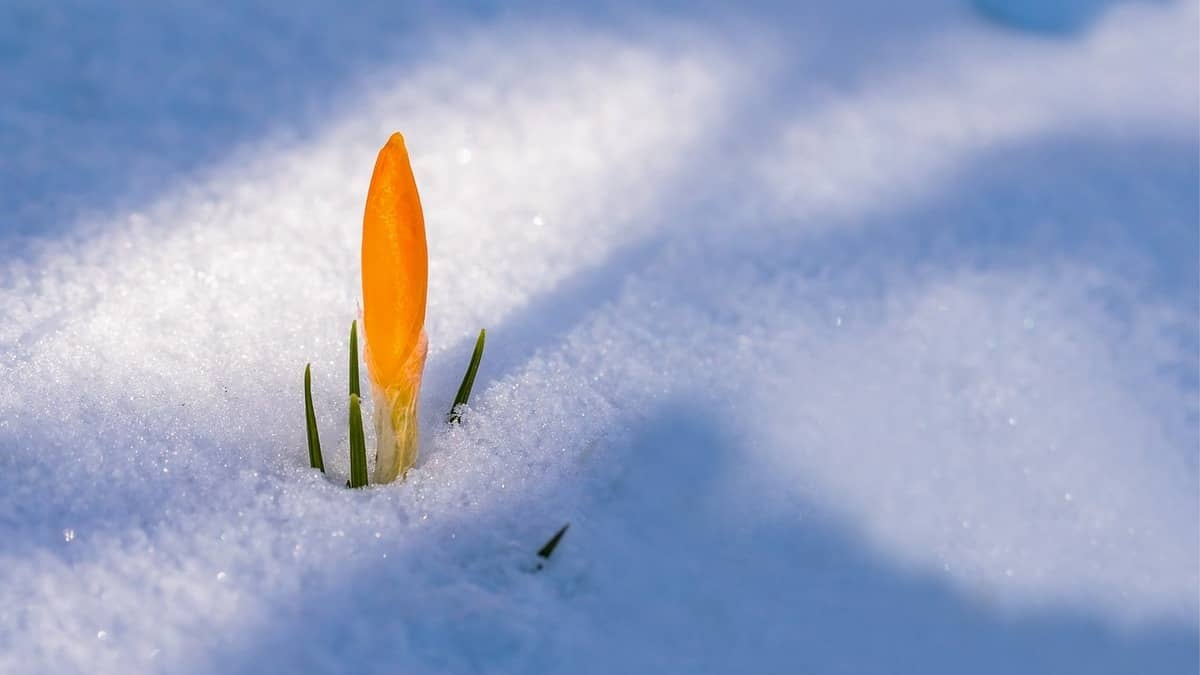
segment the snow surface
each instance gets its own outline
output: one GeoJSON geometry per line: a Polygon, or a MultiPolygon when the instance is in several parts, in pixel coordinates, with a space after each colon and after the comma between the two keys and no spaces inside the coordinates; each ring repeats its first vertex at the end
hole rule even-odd
{"type": "Polygon", "coordinates": [[[516,672],[843,673],[1196,673],[1200,634],[1198,261],[1198,7],[1196,3],[1046,3],[934,0],[898,4],[857,0],[727,12],[716,7],[396,9],[392,3],[320,6],[29,3],[0,12],[0,442],[0,673],[516,672]],[[430,250],[429,357],[422,402],[422,457],[404,484],[345,491],[345,338],[358,303],[357,249],[365,187],[376,151],[393,129],[406,133],[426,212],[430,250]],[[465,425],[449,430],[441,424],[480,326],[490,339],[465,425]],[[330,478],[306,468],[301,379],[309,360],[330,478]],[[572,528],[541,572],[533,552],[565,521],[572,528]]]}

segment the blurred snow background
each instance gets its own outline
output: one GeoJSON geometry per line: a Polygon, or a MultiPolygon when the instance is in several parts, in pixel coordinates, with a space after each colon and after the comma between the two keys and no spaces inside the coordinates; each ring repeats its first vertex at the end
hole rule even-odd
{"type": "Polygon", "coordinates": [[[9,3],[0,8],[0,630],[0,673],[242,672],[1197,673],[1198,571],[1198,44],[1196,2],[851,1],[723,9],[715,5],[602,6],[325,4],[9,3]],[[345,491],[345,347],[358,302],[357,249],[365,187],[376,151],[393,129],[406,133],[426,211],[432,268],[422,457],[406,484],[345,491]],[[481,325],[490,339],[466,425],[451,431],[440,425],[481,325]],[[330,480],[306,468],[300,374],[311,359],[330,480]],[[573,525],[549,566],[531,574],[533,552],[565,521],[573,525]]]}

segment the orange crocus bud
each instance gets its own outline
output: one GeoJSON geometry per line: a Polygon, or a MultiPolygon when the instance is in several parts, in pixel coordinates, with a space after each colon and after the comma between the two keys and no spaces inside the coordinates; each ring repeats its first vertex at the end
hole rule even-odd
{"type": "Polygon", "coordinates": [[[423,214],[403,135],[395,132],[379,152],[368,191],[363,223],[362,244],[363,327],[365,338],[364,357],[372,386],[377,447],[374,483],[388,483],[405,474],[415,462],[418,448],[417,402],[427,348],[424,324],[427,296],[428,263],[423,214]]]}

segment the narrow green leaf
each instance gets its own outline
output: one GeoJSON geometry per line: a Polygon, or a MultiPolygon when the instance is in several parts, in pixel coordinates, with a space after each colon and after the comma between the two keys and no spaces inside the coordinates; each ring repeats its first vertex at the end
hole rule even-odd
{"type": "Polygon", "coordinates": [[[468,402],[482,356],[486,338],[486,329],[481,329],[477,339],[469,365],[461,383],[451,409],[447,416],[447,423],[452,424],[461,422],[461,412],[459,408],[468,402]]]}
{"type": "Polygon", "coordinates": [[[350,394],[349,424],[350,452],[350,476],[349,487],[357,488],[366,486],[368,481],[365,438],[362,421],[360,397],[356,394],[350,394]]]}
{"type": "Polygon", "coordinates": [[[361,396],[359,372],[359,357],[357,333],[357,321],[353,321],[350,336],[349,369],[349,393],[355,395],[361,396]]]}
{"type": "Polygon", "coordinates": [[[324,473],[324,468],[311,390],[311,364],[306,364],[304,379],[304,389],[307,433],[307,440],[311,467],[319,469],[324,473]]]}
{"type": "Polygon", "coordinates": [[[558,545],[560,541],[569,527],[569,523],[567,523],[554,534],[542,547],[536,554],[545,560],[548,560],[558,545]]]}

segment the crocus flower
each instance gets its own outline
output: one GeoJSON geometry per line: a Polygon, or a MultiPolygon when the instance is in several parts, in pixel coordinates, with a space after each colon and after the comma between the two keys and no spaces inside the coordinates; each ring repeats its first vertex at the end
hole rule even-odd
{"type": "Polygon", "coordinates": [[[427,347],[424,325],[427,296],[428,259],[423,214],[403,135],[395,132],[378,154],[367,197],[363,224],[361,261],[363,301],[364,357],[372,386],[377,447],[374,483],[387,483],[403,476],[415,462],[418,451],[417,403],[427,347]]]}

